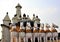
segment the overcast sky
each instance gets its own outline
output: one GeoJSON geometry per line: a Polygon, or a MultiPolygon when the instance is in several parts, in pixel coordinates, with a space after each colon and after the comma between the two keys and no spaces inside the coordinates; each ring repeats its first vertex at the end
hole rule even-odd
{"type": "MultiPolygon", "coordinates": [[[[22,7],[22,8],[21,11],[22,9],[22,14],[24,14],[24,13],[29,15],[31,19],[33,14],[38,15],[41,20],[41,23],[49,23],[49,24],[53,23],[59,26],[60,28],[60,0],[0,0],[0,23],[1,25],[3,23],[2,19],[3,20],[6,14],[7,11],[11,20],[14,15],[15,13],[16,15],[16,8],[15,7],[19,2],[22,7]]],[[[60,29],[58,27],[58,33],[60,29]]],[[[2,30],[0,26],[0,31],[2,30]]],[[[1,37],[1,33],[0,32],[0,37],[1,37]]]]}

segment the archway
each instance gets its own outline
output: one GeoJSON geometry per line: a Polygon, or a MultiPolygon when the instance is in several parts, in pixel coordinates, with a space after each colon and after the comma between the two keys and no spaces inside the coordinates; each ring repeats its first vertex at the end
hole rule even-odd
{"type": "Polygon", "coordinates": [[[47,37],[47,42],[50,42],[50,37],[47,37]]]}
{"type": "Polygon", "coordinates": [[[28,38],[28,42],[31,42],[31,40],[32,39],[28,38]]]}
{"type": "Polygon", "coordinates": [[[38,38],[36,36],[35,41],[36,42],[38,42],[38,38]]]}

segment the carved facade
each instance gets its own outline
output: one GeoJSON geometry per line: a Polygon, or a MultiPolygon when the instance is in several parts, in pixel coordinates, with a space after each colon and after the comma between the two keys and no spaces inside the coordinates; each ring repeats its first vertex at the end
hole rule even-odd
{"type": "Polygon", "coordinates": [[[21,16],[21,10],[22,6],[19,4],[15,7],[16,9],[16,13],[12,19],[12,24],[11,21],[8,15],[8,11],[4,19],[3,20],[3,24],[1,24],[3,32],[2,30],[2,42],[53,42],[57,41],[55,42],[58,42],[58,35],[57,31],[54,26],[53,23],[50,27],[49,24],[46,24],[40,23],[40,20],[38,16],[35,16],[35,14],[33,14],[33,19],[30,19],[29,15],[26,16],[26,14],[23,14],[23,16],[21,16]],[[50,28],[50,29],[49,30],[49,28],[50,28]],[[54,40],[55,40],[55,41],[54,41],[54,40]]]}

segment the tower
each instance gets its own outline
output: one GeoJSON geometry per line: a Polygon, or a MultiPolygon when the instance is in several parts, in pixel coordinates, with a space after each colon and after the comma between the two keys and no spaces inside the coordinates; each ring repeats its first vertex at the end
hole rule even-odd
{"type": "Polygon", "coordinates": [[[9,26],[9,23],[11,23],[11,21],[8,15],[8,11],[4,19],[3,20],[3,24],[1,24],[2,30],[2,42],[10,42],[10,33],[9,28],[10,30],[9,26]]]}
{"type": "Polygon", "coordinates": [[[21,10],[22,6],[18,3],[16,7],[15,6],[16,10],[17,18],[19,19],[21,16],[21,10]]]}
{"type": "Polygon", "coordinates": [[[7,11],[6,15],[3,20],[3,24],[9,26],[9,23],[11,23],[11,21],[9,17],[8,13],[7,11]]]}
{"type": "Polygon", "coordinates": [[[16,13],[12,19],[13,23],[16,23],[20,21],[22,17],[21,16],[21,10],[22,6],[18,3],[16,7],[15,6],[16,10],[16,13]]]}

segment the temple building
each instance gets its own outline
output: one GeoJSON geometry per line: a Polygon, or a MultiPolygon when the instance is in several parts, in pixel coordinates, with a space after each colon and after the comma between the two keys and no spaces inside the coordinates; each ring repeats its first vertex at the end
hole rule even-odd
{"type": "Polygon", "coordinates": [[[1,27],[2,27],[2,39],[1,42],[58,42],[58,33],[57,30],[55,28],[58,28],[54,26],[54,24],[50,25],[47,23],[45,24],[40,22],[42,20],[38,16],[35,16],[35,14],[33,14],[33,18],[32,19],[30,19],[29,15],[26,16],[26,14],[24,12],[23,17],[21,13],[22,6],[18,3],[17,6],[15,7],[16,8],[16,13],[12,19],[11,21],[8,14],[8,12],[6,13],[6,16],[4,17],[4,19],[3,19],[3,24],[1,24],[1,27]],[[11,22],[12,21],[12,22],[11,22]]]}

